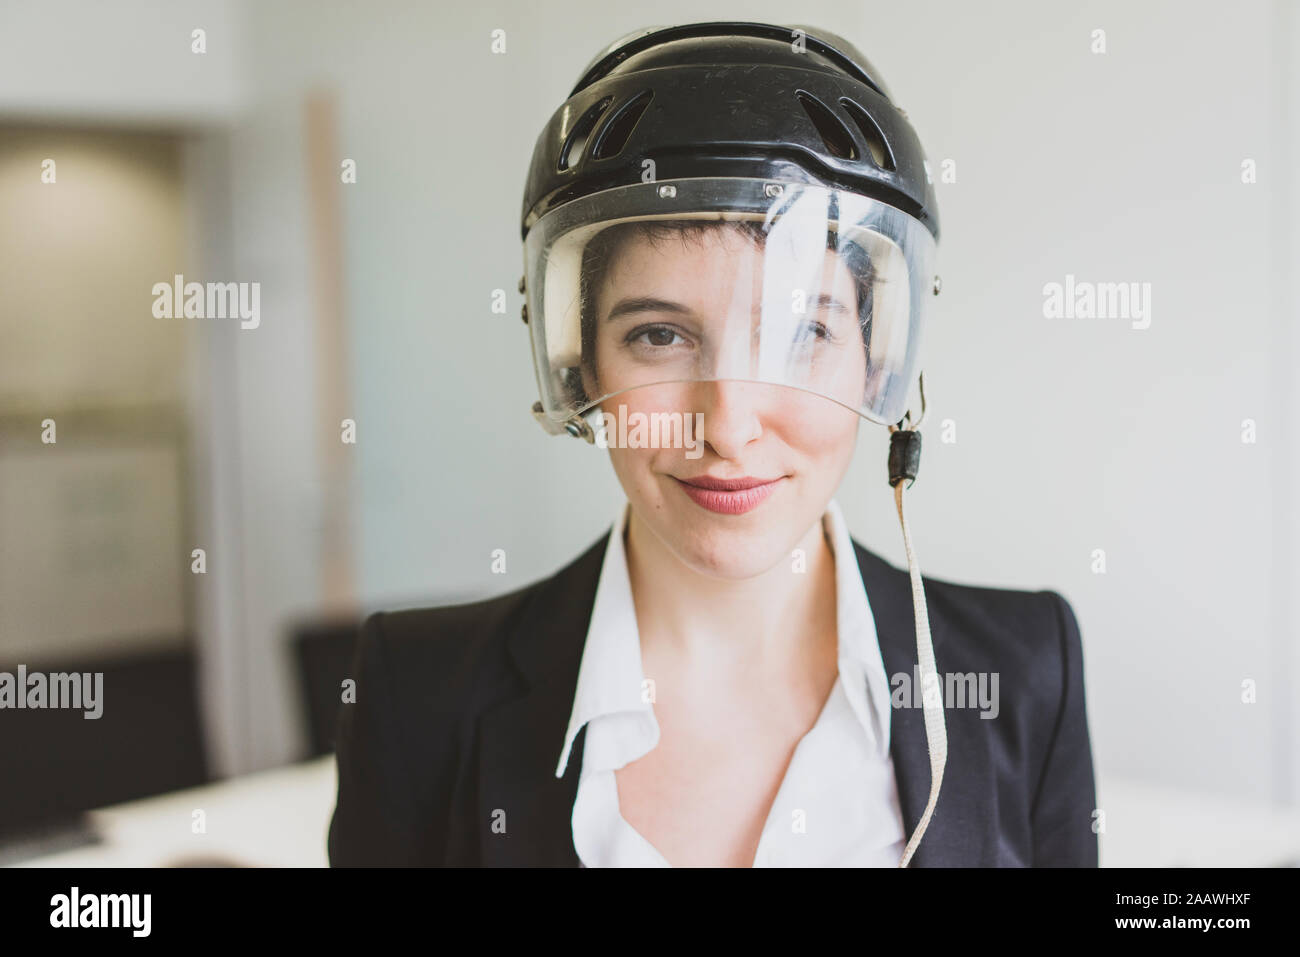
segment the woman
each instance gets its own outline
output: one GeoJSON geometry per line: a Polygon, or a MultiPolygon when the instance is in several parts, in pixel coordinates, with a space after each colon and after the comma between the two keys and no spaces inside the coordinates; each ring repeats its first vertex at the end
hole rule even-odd
{"type": "Polygon", "coordinates": [[[328,842],[332,864],[655,866],[1095,866],[1094,787],[1077,620],[1062,596],[921,580],[904,517],[903,492],[915,474],[920,442],[907,407],[927,298],[939,288],[932,268],[939,222],[920,144],[877,73],[853,46],[821,30],[725,22],[651,30],[621,40],[594,61],[538,140],[524,200],[527,311],[541,395],[533,413],[545,428],[606,446],[627,500],[608,534],[552,578],[478,604],[372,616],[363,628],[355,665],[357,702],[343,706],[338,735],[339,794],[328,842]],[[893,429],[890,474],[910,559],[906,573],[852,541],[834,495],[848,467],[862,418],[893,429]]]}

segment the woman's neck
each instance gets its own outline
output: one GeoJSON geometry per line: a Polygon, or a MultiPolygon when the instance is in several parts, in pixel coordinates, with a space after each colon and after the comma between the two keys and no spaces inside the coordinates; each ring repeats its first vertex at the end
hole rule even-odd
{"type": "Polygon", "coordinates": [[[836,590],[833,554],[819,519],[794,547],[803,550],[804,560],[797,570],[791,555],[758,577],[735,581],[704,576],[687,566],[630,510],[626,531],[626,554],[641,641],[643,661],[649,670],[650,662],[698,674],[752,675],[763,681],[775,675],[819,674],[836,661],[836,590]]]}

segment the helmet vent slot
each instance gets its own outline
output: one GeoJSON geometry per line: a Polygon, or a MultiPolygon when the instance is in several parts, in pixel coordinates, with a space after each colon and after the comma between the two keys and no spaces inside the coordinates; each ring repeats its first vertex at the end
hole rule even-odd
{"type": "Polygon", "coordinates": [[[844,123],[822,102],[804,91],[797,91],[796,96],[812,122],[828,151],[837,158],[851,160],[857,159],[857,150],[852,137],[844,123]]]}
{"type": "Polygon", "coordinates": [[[594,159],[604,159],[616,156],[622,152],[633,130],[653,98],[653,90],[644,90],[614,112],[598,133],[591,154],[594,159]]]}
{"type": "Polygon", "coordinates": [[[888,171],[896,171],[896,163],[883,134],[867,110],[849,98],[841,98],[840,103],[858,127],[869,149],[872,161],[878,168],[888,171]]]}
{"type": "Polygon", "coordinates": [[[558,169],[564,171],[576,165],[591,134],[597,121],[608,108],[614,97],[606,96],[586,110],[572,128],[560,154],[558,169]]]}

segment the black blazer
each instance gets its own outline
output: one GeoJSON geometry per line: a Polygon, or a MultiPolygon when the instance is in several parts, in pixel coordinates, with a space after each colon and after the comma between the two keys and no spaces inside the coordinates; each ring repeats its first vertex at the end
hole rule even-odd
{"type": "MultiPolygon", "coordinates": [[[[341,705],[337,737],[338,793],[327,842],[331,865],[579,866],[570,828],[586,728],[576,737],[565,777],[554,777],[576,690],[577,674],[608,534],[552,577],[502,596],[471,604],[372,615],[363,626],[353,664],[357,701],[341,705]]],[[[911,866],[1097,866],[1098,840],[1092,829],[1095,784],[1085,705],[1080,633],[1072,608],[1059,594],[974,587],[925,578],[925,588],[938,672],[998,672],[1001,710],[996,719],[981,718],[979,708],[945,708],[948,755],[938,802],[911,866]]],[[[909,575],[854,542],[888,677],[913,674],[916,649],[909,575]]],[[[890,744],[908,838],[928,801],[930,774],[922,708],[892,708],[890,744]]]]}

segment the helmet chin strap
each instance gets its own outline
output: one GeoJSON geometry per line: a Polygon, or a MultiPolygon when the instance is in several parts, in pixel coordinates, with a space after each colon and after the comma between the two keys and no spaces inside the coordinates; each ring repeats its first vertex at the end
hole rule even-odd
{"type": "Polygon", "coordinates": [[[918,663],[923,692],[924,723],[930,760],[931,784],[928,802],[914,832],[907,843],[898,866],[907,867],[927,828],[936,805],[947,757],[947,740],[942,697],[932,643],[922,579],[912,542],[904,505],[904,490],[914,482],[919,466],[921,439],[919,427],[925,416],[924,380],[921,374],[920,380],[921,416],[912,424],[910,410],[898,424],[890,426],[889,481],[895,492],[895,499],[906,551],[913,600],[918,663]]]}

